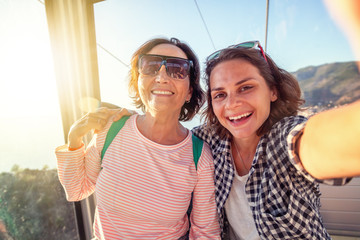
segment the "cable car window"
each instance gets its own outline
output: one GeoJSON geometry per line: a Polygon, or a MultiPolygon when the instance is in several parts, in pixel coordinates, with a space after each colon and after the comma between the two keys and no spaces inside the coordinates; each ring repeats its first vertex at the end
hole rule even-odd
{"type": "Polygon", "coordinates": [[[17,1],[0,1],[0,22],[0,104],[1,108],[0,121],[1,128],[0,161],[0,239],[78,239],[73,204],[66,201],[64,192],[58,180],[54,148],[64,141],[56,87],[44,4],[39,1],[15,0],[17,1]]]}
{"type": "MultiPolygon", "coordinates": [[[[201,62],[205,61],[206,56],[218,49],[249,40],[259,40],[273,59],[283,68],[293,73],[298,79],[311,114],[352,102],[360,98],[360,80],[355,64],[356,58],[343,32],[334,22],[322,1],[303,0],[287,1],[244,1],[188,0],[174,5],[172,1],[154,0],[129,0],[125,1],[107,0],[94,3],[96,39],[101,97],[102,101],[129,108],[134,109],[127,92],[127,77],[131,55],[140,44],[155,36],[168,37],[176,37],[190,44],[198,55],[201,62]]],[[[43,1],[15,0],[17,1],[1,1],[0,6],[0,14],[3,20],[0,26],[0,79],[1,85],[0,90],[2,138],[0,146],[0,239],[79,239],[73,204],[66,201],[64,192],[57,178],[56,163],[54,152],[55,147],[64,143],[64,139],[55,79],[53,60],[51,53],[46,15],[43,1]]],[[[322,210],[326,227],[335,239],[337,235],[348,236],[360,236],[360,208],[359,203],[360,184],[358,177],[340,191],[323,187],[322,210]]],[[[191,128],[199,124],[202,120],[198,117],[184,126],[191,128]]],[[[91,229],[90,225],[83,228],[91,229]]]]}

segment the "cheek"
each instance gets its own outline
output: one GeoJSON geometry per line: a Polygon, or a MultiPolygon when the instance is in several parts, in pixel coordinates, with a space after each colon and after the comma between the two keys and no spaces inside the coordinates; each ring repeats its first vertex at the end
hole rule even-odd
{"type": "Polygon", "coordinates": [[[146,89],[147,86],[149,82],[148,80],[143,78],[139,77],[137,84],[138,84],[138,90],[141,91],[145,89],[146,89]]]}
{"type": "Polygon", "coordinates": [[[139,91],[142,86],[142,82],[143,82],[141,78],[139,77],[137,81],[137,87],[139,91]]]}
{"type": "Polygon", "coordinates": [[[146,87],[144,81],[143,81],[139,79],[137,83],[137,91],[139,95],[139,96],[142,100],[142,101],[146,98],[147,94],[146,91],[146,87]]]}
{"type": "Polygon", "coordinates": [[[193,92],[191,86],[190,87],[190,82],[188,81],[189,82],[184,82],[183,86],[182,87],[185,94],[186,92],[186,99],[189,100],[191,99],[192,93],[193,92]]]}
{"type": "Polygon", "coordinates": [[[219,103],[213,102],[212,103],[212,109],[215,115],[220,122],[221,120],[221,107],[219,103]]]}
{"type": "Polygon", "coordinates": [[[187,83],[185,82],[182,87],[183,87],[184,91],[188,93],[191,93],[190,83],[188,81],[187,83]]]}
{"type": "Polygon", "coordinates": [[[144,84],[144,79],[143,78],[139,76],[137,83],[139,88],[143,86],[144,84]]]}
{"type": "Polygon", "coordinates": [[[264,106],[262,116],[262,121],[265,122],[268,118],[270,115],[271,105],[271,101],[265,101],[267,102],[263,102],[262,105],[264,106]]]}

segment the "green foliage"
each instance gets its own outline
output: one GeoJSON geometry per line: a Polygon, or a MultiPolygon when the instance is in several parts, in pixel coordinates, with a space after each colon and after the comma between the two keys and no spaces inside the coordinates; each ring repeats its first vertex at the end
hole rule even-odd
{"type": "Polygon", "coordinates": [[[7,234],[14,239],[19,239],[23,240],[32,239],[78,239],[73,208],[73,204],[66,201],[65,194],[58,179],[56,170],[50,170],[46,167],[41,170],[32,170],[26,169],[22,170],[19,166],[14,166],[11,173],[0,173],[0,221],[6,228],[7,234]]]}

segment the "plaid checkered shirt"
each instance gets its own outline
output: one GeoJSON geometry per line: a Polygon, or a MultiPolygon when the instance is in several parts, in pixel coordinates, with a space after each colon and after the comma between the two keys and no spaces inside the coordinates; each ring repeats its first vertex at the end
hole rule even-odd
{"type": "MultiPolygon", "coordinates": [[[[337,179],[321,181],[314,178],[306,172],[294,151],[296,138],[301,135],[307,120],[304,116],[287,117],[276,123],[268,133],[260,138],[246,185],[246,194],[253,216],[258,233],[261,239],[331,239],[324,226],[320,214],[320,196],[319,183],[324,183],[332,185],[344,185],[351,179],[337,179]]],[[[207,142],[211,147],[215,168],[215,189],[217,209],[219,216],[220,225],[223,231],[223,239],[227,239],[228,223],[225,215],[224,206],[230,192],[234,176],[234,168],[231,157],[231,144],[230,139],[222,139],[212,130],[203,125],[193,129],[195,135],[207,142]]]]}

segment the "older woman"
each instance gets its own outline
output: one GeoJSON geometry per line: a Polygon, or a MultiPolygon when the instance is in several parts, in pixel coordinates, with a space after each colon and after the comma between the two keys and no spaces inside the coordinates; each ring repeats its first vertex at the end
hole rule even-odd
{"type": "Polygon", "coordinates": [[[153,39],[141,46],[133,55],[131,65],[129,88],[135,104],[143,110],[145,114],[131,116],[111,143],[101,162],[101,152],[112,121],[107,122],[110,112],[105,108],[86,115],[75,123],[69,132],[68,145],[62,146],[56,149],[60,182],[64,187],[69,201],[76,201],[86,198],[95,191],[97,200],[94,227],[94,236],[99,239],[177,239],[186,235],[189,227],[188,217],[186,213],[193,193],[193,206],[190,218],[191,226],[189,235],[190,239],[219,239],[219,226],[214,198],[213,167],[211,152],[207,144],[204,144],[196,169],[192,148],[192,133],[180,124],[179,120],[190,120],[200,108],[203,103],[203,94],[199,85],[199,62],[190,47],[176,39],[153,39]],[[100,130],[85,151],[82,141],[82,137],[92,129],[100,130]]]}

